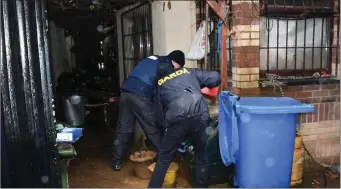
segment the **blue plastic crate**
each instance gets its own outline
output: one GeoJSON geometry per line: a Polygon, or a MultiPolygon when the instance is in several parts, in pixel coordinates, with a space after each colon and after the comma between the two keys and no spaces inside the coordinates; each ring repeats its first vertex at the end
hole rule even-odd
{"type": "Polygon", "coordinates": [[[83,128],[63,128],[63,129],[57,132],[57,137],[56,142],[59,143],[74,143],[82,136],[82,132],[83,128]]]}

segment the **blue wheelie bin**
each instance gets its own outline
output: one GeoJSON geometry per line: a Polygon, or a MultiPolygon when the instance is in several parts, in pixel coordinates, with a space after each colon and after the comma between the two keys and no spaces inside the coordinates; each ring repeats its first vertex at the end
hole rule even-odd
{"type": "Polygon", "coordinates": [[[219,142],[222,159],[225,165],[235,164],[235,170],[234,185],[243,188],[290,188],[291,175],[296,129],[296,123],[297,113],[303,113],[314,112],[314,106],[302,103],[294,99],[286,97],[244,97],[240,98],[224,90],[220,95],[219,104],[219,142]]]}

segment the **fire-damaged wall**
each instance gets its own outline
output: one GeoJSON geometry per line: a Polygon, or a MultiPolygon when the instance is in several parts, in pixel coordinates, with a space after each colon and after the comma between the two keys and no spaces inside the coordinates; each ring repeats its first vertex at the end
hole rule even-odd
{"type": "MultiPolygon", "coordinates": [[[[315,113],[298,115],[297,122],[305,144],[314,157],[321,160],[327,160],[329,164],[339,160],[340,148],[340,84],[339,80],[340,74],[339,21],[339,0],[330,0],[313,4],[317,0],[312,0],[310,7],[300,1],[291,1],[297,5],[284,5],[285,0],[275,4],[270,0],[265,1],[249,0],[230,1],[226,1],[230,8],[230,22],[233,31],[227,46],[232,45],[232,60],[227,63],[232,65],[232,86],[229,90],[241,96],[283,96],[291,97],[304,102],[313,104],[316,109],[315,113]],[[282,86],[282,93],[279,87],[274,88],[276,81],[270,86],[263,86],[262,81],[267,77],[267,73],[279,75],[289,79],[279,80],[287,83],[282,86]],[[315,77],[317,73],[321,74],[329,74],[333,79],[315,77]],[[311,8],[310,13],[304,12],[311,8]],[[268,3],[265,7],[264,1],[268,3]]],[[[197,6],[197,19],[201,9],[197,6]]],[[[196,20],[198,24],[202,20],[196,20]]]]}
{"type": "Polygon", "coordinates": [[[61,187],[61,177],[59,171],[59,157],[58,152],[55,146],[56,134],[52,105],[53,101],[51,75],[47,19],[45,1],[39,0],[2,0],[0,5],[1,15],[0,13],[1,55],[0,67],[1,72],[0,76],[1,88],[1,121],[2,125],[1,132],[3,132],[2,138],[5,143],[5,154],[8,159],[2,159],[2,165],[5,164],[8,166],[1,166],[1,171],[6,174],[6,183],[2,181],[2,187],[36,188],[51,187],[61,187]]]}

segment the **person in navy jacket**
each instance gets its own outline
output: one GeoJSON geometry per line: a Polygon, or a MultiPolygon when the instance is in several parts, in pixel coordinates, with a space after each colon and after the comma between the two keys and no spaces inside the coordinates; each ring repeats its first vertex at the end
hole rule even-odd
{"type": "Polygon", "coordinates": [[[134,122],[137,121],[143,130],[148,140],[151,144],[154,150],[157,152],[159,151],[162,139],[162,133],[158,124],[157,119],[159,115],[155,112],[153,99],[154,99],[155,88],[157,80],[156,75],[156,67],[160,62],[173,61],[175,67],[180,67],[184,65],[184,58],[178,58],[182,51],[176,50],[165,56],[150,56],[142,60],[137,64],[123,84],[121,88],[121,95],[120,99],[118,120],[114,140],[112,155],[112,168],[117,171],[121,169],[122,165],[124,164],[124,160],[129,149],[134,130],[134,122]]]}
{"type": "Polygon", "coordinates": [[[183,141],[189,140],[193,144],[196,158],[196,187],[203,188],[208,188],[208,166],[206,148],[206,144],[208,139],[208,135],[206,129],[210,119],[207,100],[206,101],[200,90],[205,87],[211,88],[219,86],[221,82],[220,75],[218,72],[203,71],[198,69],[182,67],[174,67],[171,61],[167,62],[163,62],[157,65],[157,77],[158,79],[156,91],[155,100],[157,111],[163,114],[159,119],[162,120],[165,132],[162,141],[154,171],[149,184],[148,188],[158,188],[162,187],[165,176],[169,166],[174,157],[175,153],[183,141]]]}

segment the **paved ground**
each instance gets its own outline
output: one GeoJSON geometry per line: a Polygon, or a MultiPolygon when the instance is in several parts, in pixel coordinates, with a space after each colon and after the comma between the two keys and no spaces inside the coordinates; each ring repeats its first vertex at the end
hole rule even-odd
{"type": "MultiPolygon", "coordinates": [[[[111,170],[111,150],[112,136],[110,132],[105,130],[101,132],[95,132],[95,130],[90,130],[86,129],[84,133],[84,137],[80,140],[76,146],[76,150],[78,154],[77,158],[70,163],[69,172],[69,181],[70,187],[77,188],[114,188],[118,187],[123,188],[145,188],[148,184],[149,180],[141,180],[134,175],[133,168],[133,163],[129,160],[119,173],[111,170]]],[[[296,187],[312,188],[312,182],[315,180],[321,183],[321,187],[324,187],[324,180],[322,175],[320,172],[307,170],[304,176],[304,184],[296,187]]],[[[185,188],[190,187],[188,182],[180,172],[180,175],[177,179],[177,188],[185,188]]],[[[331,179],[327,178],[327,188],[340,188],[340,179],[331,179]]],[[[221,185],[221,187],[227,187],[227,185],[221,185]]]]}

